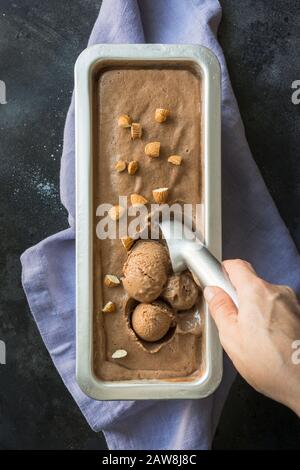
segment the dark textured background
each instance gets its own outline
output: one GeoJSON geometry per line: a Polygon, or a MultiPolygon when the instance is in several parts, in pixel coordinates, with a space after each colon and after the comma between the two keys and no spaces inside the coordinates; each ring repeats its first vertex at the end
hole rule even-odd
{"type": "MultiPolygon", "coordinates": [[[[51,0],[44,2],[29,0],[0,0],[0,79],[6,81],[8,105],[0,105],[0,339],[5,340],[8,353],[6,366],[0,366],[0,449],[102,449],[105,445],[103,438],[91,431],[64,386],[49,358],[30,313],[21,287],[19,255],[28,247],[55,232],[66,227],[66,214],[60,203],[58,186],[63,127],[73,85],[73,65],[78,54],[84,48],[101,2],[97,0],[51,0]]],[[[298,0],[255,1],[223,0],[223,19],[219,37],[227,59],[233,85],[240,107],[251,149],[279,209],[298,247],[300,247],[300,198],[299,131],[300,105],[296,106],[291,103],[291,82],[300,78],[300,13],[298,0]]],[[[281,449],[299,448],[300,436],[299,420],[287,409],[259,395],[239,378],[233,387],[223,413],[214,444],[216,449],[233,448],[281,449]]]]}

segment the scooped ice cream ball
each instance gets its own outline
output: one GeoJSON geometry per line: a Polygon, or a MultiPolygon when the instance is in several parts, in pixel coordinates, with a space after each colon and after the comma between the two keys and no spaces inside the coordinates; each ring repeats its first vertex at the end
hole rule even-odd
{"type": "Polygon", "coordinates": [[[123,269],[124,276],[123,281],[123,285],[129,296],[141,302],[149,303],[158,298],[167,280],[170,269],[170,261],[168,253],[165,247],[161,243],[152,241],[138,241],[134,246],[125,263],[123,269]]]}
{"type": "Polygon", "coordinates": [[[174,309],[179,310],[187,310],[193,307],[197,300],[199,293],[198,288],[191,276],[188,272],[184,272],[176,276],[175,274],[169,277],[166,285],[161,294],[162,298],[168,302],[174,309]]]}
{"type": "Polygon", "coordinates": [[[148,342],[154,342],[159,340],[164,337],[171,327],[175,325],[175,319],[173,314],[171,308],[161,301],[157,301],[152,303],[139,303],[132,313],[131,324],[133,329],[140,338],[148,342]]]}

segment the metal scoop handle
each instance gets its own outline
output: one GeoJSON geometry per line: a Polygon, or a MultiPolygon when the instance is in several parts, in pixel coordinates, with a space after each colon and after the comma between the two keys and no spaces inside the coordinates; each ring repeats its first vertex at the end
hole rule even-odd
{"type": "Polygon", "coordinates": [[[192,242],[189,247],[182,252],[185,264],[193,273],[199,281],[203,288],[207,286],[216,286],[222,288],[232,299],[236,306],[238,306],[238,302],[236,292],[226,273],[222,269],[222,265],[211,253],[206,247],[192,242]]]}

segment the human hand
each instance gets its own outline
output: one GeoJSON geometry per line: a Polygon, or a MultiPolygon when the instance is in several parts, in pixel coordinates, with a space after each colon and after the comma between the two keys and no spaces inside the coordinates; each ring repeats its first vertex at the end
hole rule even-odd
{"type": "Polygon", "coordinates": [[[231,299],[220,287],[205,287],[204,295],[219,331],[220,340],[224,349],[241,375],[251,385],[258,391],[284,404],[292,409],[300,416],[300,364],[296,364],[292,359],[294,341],[300,340],[300,306],[297,298],[293,290],[286,286],[272,285],[258,277],[250,264],[241,260],[229,260],[222,263],[237,293],[239,308],[235,306],[231,299]]]}

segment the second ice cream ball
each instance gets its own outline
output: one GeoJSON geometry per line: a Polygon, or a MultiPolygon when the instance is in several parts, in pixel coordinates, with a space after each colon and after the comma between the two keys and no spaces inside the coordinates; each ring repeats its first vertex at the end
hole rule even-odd
{"type": "Polygon", "coordinates": [[[154,342],[159,340],[164,337],[171,327],[175,325],[175,319],[171,309],[164,302],[156,301],[151,304],[147,303],[139,303],[132,313],[131,322],[132,328],[139,337],[144,340],[150,342],[154,342]]]}
{"type": "Polygon", "coordinates": [[[198,287],[197,286],[188,272],[184,272],[178,275],[174,275],[170,276],[168,280],[166,285],[161,294],[162,298],[168,302],[174,309],[179,310],[187,310],[193,307],[197,300],[199,293],[198,287]]]}
{"type": "Polygon", "coordinates": [[[161,243],[152,241],[138,241],[135,244],[124,265],[123,270],[124,276],[123,281],[123,285],[129,296],[141,302],[149,303],[158,298],[167,280],[170,269],[170,261],[168,253],[165,247],[161,243]]]}

